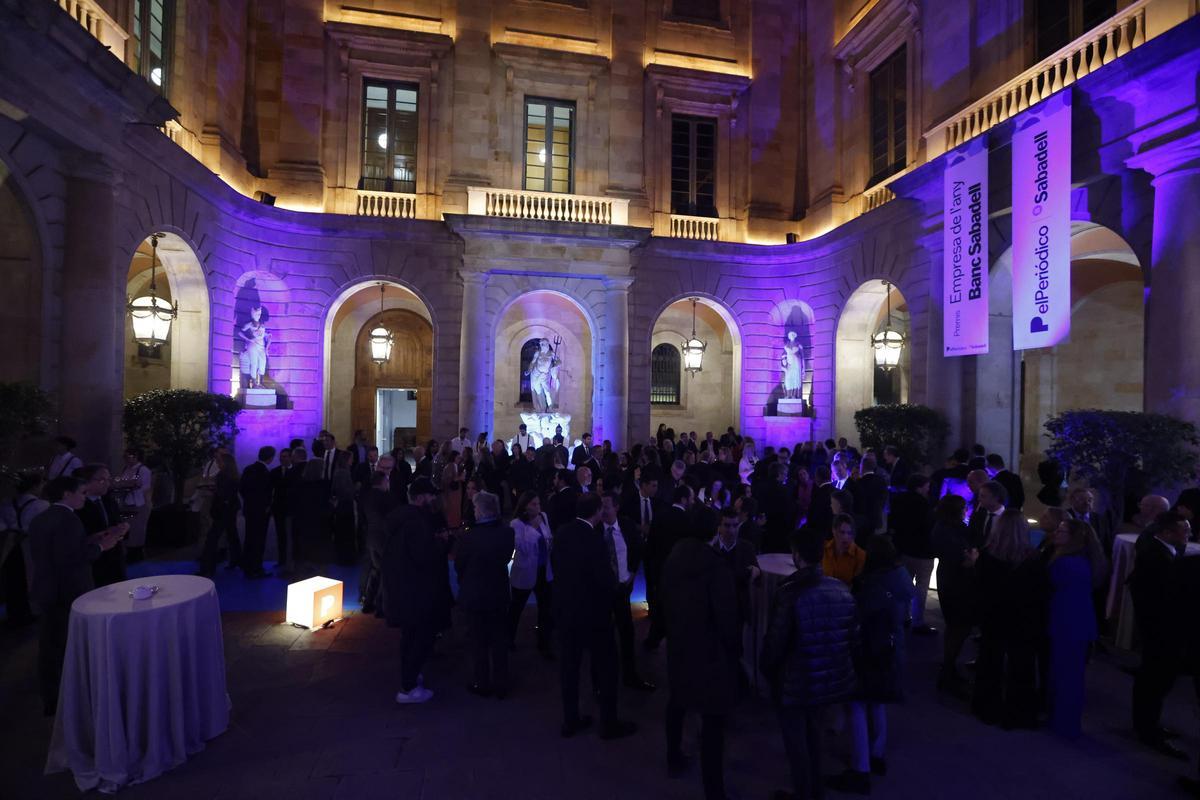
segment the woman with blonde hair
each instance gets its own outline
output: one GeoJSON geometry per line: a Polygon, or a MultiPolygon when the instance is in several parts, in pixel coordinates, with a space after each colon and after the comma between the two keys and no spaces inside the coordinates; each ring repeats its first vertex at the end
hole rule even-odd
{"type": "Polygon", "coordinates": [[[1089,648],[1099,633],[1093,606],[1092,593],[1097,581],[1104,579],[1108,566],[1097,536],[1086,521],[1064,517],[1051,538],[1048,574],[1050,593],[1048,621],[1049,661],[1047,684],[1050,730],[1066,738],[1077,738],[1081,733],[1085,671],[1089,648]]]}
{"type": "Polygon", "coordinates": [[[1036,688],[1036,655],[1042,632],[1047,584],[1045,567],[1031,543],[1029,526],[1019,509],[1005,509],[994,522],[975,567],[979,598],[979,623],[982,636],[978,658],[972,710],[983,722],[1007,727],[1035,727],[1038,703],[1036,688]]]}

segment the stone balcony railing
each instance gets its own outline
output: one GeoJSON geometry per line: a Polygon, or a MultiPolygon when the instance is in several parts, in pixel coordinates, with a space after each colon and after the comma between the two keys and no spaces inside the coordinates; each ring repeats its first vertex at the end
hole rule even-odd
{"type": "Polygon", "coordinates": [[[671,214],[669,222],[669,233],[671,238],[679,238],[712,241],[718,241],[720,237],[720,218],[671,214]]]}
{"type": "Polygon", "coordinates": [[[933,128],[926,133],[927,158],[932,159],[956,147],[1043,100],[1104,65],[1124,55],[1153,37],[1188,19],[1195,11],[1195,3],[1190,0],[1138,0],[1103,23],[933,128]]]}
{"type": "Polygon", "coordinates": [[[628,225],[628,199],[520,190],[497,189],[485,187],[468,187],[468,214],[474,215],[561,222],[620,225],[628,225]]]}
{"type": "Polygon", "coordinates": [[[57,4],[124,63],[128,33],[94,0],[57,0],[57,4]]]}
{"type": "Polygon", "coordinates": [[[359,216],[364,216],[403,219],[417,219],[417,211],[418,199],[416,194],[361,190],[357,190],[355,214],[359,216]]]}
{"type": "Polygon", "coordinates": [[[895,198],[895,192],[889,187],[892,183],[918,166],[914,164],[901,171],[869,187],[859,194],[850,198],[848,202],[850,218],[861,215],[880,207],[895,198]]]}

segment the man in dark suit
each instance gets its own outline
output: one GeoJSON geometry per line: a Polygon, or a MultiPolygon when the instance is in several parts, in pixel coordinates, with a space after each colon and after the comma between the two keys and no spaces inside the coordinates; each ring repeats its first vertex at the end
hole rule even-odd
{"type": "MultiPolygon", "coordinates": [[[[121,522],[120,510],[110,491],[111,477],[109,469],[101,464],[88,464],[76,470],[74,476],[82,481],[85,501],[76,512],[83,523],[86,533],[90,536],[104,532],[121,522]]],[[[95,586],[100,587],[126,580],[126,561],[124,544],[119,541],[114,547],[109,548],[91,564],[95,586]]]]}
{"type": "Polygon", "coordinates": [[[928,497],[930,481],[928,477],[919,474],[910,476],[905,492],[894,494],[891,500],[888,521],[888,526],[901,559],[915,582],[916,589],[911,602],[910,612],[913,634],[926,636],[936,634],[936,629],[925,623],[925,611],[929,586],[934,566],[935,553],[931,537],[933,522],[933,508],[928,497]]]}
{"type": "Polygon", "coordinates": [[[968,522],[968,537],[971,547],[982,549],[986,543],[992,528],[1000,513],[1004,511],[1007,498],[1004,488],[998,483],[993,481],[987,481],[981,485],[978,494],[978,503],[968,522]]]}
{"type": "Polygon", "coordinates": [[[589,431],[582,434],[580,445],[576,446],[571,455],[571,464],[577,468],[581,466],[586,466],[590,468],[593,474],[600,474],[599,464],[594,455],[594,449],[592,445],[592,435],[589,431]]]}
{"type": "Polygon", "coordinates": [[[580,716],[578,700],[580,669],[584,652],[590,655],[594,688],[598,695],[602,719],[601,737],[609,740],[633,734],[637,725],[617,718],[617,673],[612,611],[612,601],[616,588],[616,582],[601,529],[601,499],[596,494],[586,494],[579,499],[576,518],[556,531],[551,559],[555,578],[553,600],[556,630],[560,640],[560,674],[563,715],[562,736],[570,737],[591,724],[590,717],[580,716]]]}
{"type": "Polygon", "coordinates": [[[331,484],[333,474],[336,464],[338,451],[336,437],[331,433],[327,433],[325,437],[326,448],[321,457],[323,462],[322,471],[322,479],[328,488],[331,484]]]}
{"type": "Polygon", "coordinates": [[[395,697],[398,704],[423,703],[432,698],[433,693],[420,684],[420,675],[449,609],[445,586],[446,548],[435,532],[435,519],[431,506],[437,491],[429,479],[421,477],[414,480],[409,491],[410,503],[396,508],[388,517],[388,538],[384,548],[381,587],[384,610],[389,626],[401,628],[401,688],[395,697]]]}
{"type": "Polygon", "coordinates": [[[893,445],[887,445],[883,451],[883,460],[888,473],[888,483],[890,491],[894,493],[904,492],[907,488],[908,479],[911,473],[907,462],[902,459],[898,448],[893,445]]]}
{"type": "Polygon", "coordinates": [[[455,555],[455,566],[459,587],[458,602],[465,614],[474,663],[473,682],[467,689],[475,695],[505,697],[509,687],[508,664],[509,639],[507,621],[511,597],[507,566],[513,555],[515,531],[501,521],[499,497],[489,492],[478,492],[473,499],[475,522],[466,534],[459,539],[455,555]]]}
{"type": "Polygon", "coordinates": [[[544,438],[541,445],[536,449],[537,461],[537,466],[539,470],[546,470],[554,468],[555,448],[555,443],[549,438],[544,438]]]}
{"type": "Polygon", "coordinates": [[[262,578],[267,576],[262,563],[271,508],[272,492],[271,470],[269,466],[275,455],[275,447],[264,446],[259,449],[257,460],[243,471],[240,478],[239,487],[245,524],[245,542],[242,569],[247,578],[262,578]]]}
{"type": "Polygon", "coordinates": [[[348,449],[351,454],[351,468],[366,461],[368,450],[375,447],[373,445],[369,445],[362,429],[356,429],[353,434],[352,440],[348,449]]]}
{"type": "Polygon", "coordinates": [[[554,475],[551,495],[547,498],[546,511],[548,519],[552,532],[573,520],[576,515],[576,504],[580,494],[574,482],[572,473],[566,469],[560,469],[554,475]]]}
{"type": "Polygon", "coordinates": [[[560,464],[565,468],[570,462],[570,457],[567,449],[564,444],[564,440],[562,435],[555,435],[553,439],[552,458],[551,465],[556,466],[560,464]]]}
{"type": "Polygon", "coordinates": [[[720,512],[720,521],[716,536],[711,541],[711,545],[722,561],[732,570],[736,583],[739,618],[743,627],[750,622],[750,586],[759,580],[761,573],[757,558],[758,550],[752,543],[741,538],[740,533],[741,522],[738,514],[734,509],[727,507],[720,512]]]}
{"type": "Polygon", "coordinates": [[[114,521],[113,525],[89,535],[78,513],[84,507],[85,499],[82,480],[72,476],[63,476],[50,481],[46,488],[46,498],[52,505],[31,521],[29,533],[33,570],[32,596],[40,612],[39,631],[38,674],[45,715],[55,714],[67,639],[70,608],[75,599],[94,588],[92,565],[105,553],[115,549],[128,530],[128,523],[114,521]]]}
{"type": "Polygon", "coordinates": [[[877,464],[874,455],[867,455],[861,460],[859,477],[851,481],[850,489],[855,501],[855,514],[862,522],[862,527],[857,533],[858,542],[865,542],[872,535],[883,528],[883,516],[887,503],[889,493],[887,480],[876,472],[877,464]]]}
{"type": "Polygon", "coordinates": [[[301,472],[292,468],[292,451],[284,447],[279,452],[279,465],[270,470],[271,498],[270,511],[275,527],[277,546],[277,568],[282,569],[289,562],[288,539],[289,498],[292,484],[300,480],[301,472]]]}
{"type": "Polygon", "coordinates": [[[681,460],[670,461],[669,472],[660,478],[658,489],[658,499],[663,505],[668,505],[674,502],[675,490],[684,484],[684,478],[686,471],[686,464],[681,460]]]}
{"type": "Polygon", "coordinates": [[[766,519],[763,534],[763,548],[765,552],[785,552],[788,547],[787,543],[791,534],[795,530],[798,514],[794,488],[787,483],[787,465],[777,462],[770,465],[767,480],[763,482],[756,494],[761,502],[760,507],[766,519]]]}
{"type": "Polygon", "coordinates": [[[1190,523],[1175,512],[1169,512],[1157,518],[1154,538],[1146,542],[1136,556],[1134,569],[1128,580],[1137,628],[1142,640],[1141,664],[1135,677],[1132,698],[1133,723],[1136,735],[1144,744],[1169,757],[1186,759],[1186,754],[1169,742],[1161,723],[1162,705],[1179,675],[1182,637],[1180,631],[1189,624],[1181,617],[1194,611],[1190,608],[1181,610],[1176,599],[1176,572],[1181,553],[1185,550],[1191,532],[1190,523]]]}
{"type": "MultiPolygon", "coordinates": [[[[361,493],[370,487],[372,473],[378,468],[379,454],[378,448],[373,445],[365,448],[365,456],[360,460],[352,460],[351,471],[352,479],[357,489],[361,493]]],[[[351,449],[352,456],[356,451],[351,449]]]]}
{"type": "Polygon", "coordinates": [[[634,518],[618,515],[618,494],[610,491],[602,495],[601,523],[612,569],[617,581],[614,596],[613,612],[619,647],[624,684],[628,687],[644,691],[653,691],[655,686],[643,679],[638,673],[634,643],[634,629],[630,600],[633,584],[643,556],[644,539],[634,518]]]}
{"type": "Polygon", "coordinates": [[[832,528],[833,515],[831,497],[836,488],[832,481],[832,469],[827,465],[823,464],[815,467],[814,472],[815,487],[813,491],[807,516],[807,524],[817,530],[826,531],[832,528]]]}
{"type": "Polygon", "coordinates": [[[738,533],[739,539],[748,542],[755,547],[756,552],[761,552],[763,537],[763,533],[760,521],[760,514],[757,500],[752,497],[743,495],[736,500],[734,506],[739,518],[739,529],[738,533]]]}
{"type": "Polygon", "coordinates": [[[1019,476],[1006,468],[1003,458],[999,454],[993,453],[986,456],[986,466],[993,479],[1005,488],[1008,500],[1007,507],[1021,509],[1025,501],[1025,494],[1022,481],[1019,476]]]}
{"type": "Polygon", "coordinates": [[[652,582],[655,587],[655,598],[650,601],[651,619],[650,629],[644,643],[646,649],[652,650],[658,647],[666,633],[661,611],[661,600],[658,591],[662,568],[675,544],[687,536],[693,528],[694,519],[692,512],[694,494],[690,486],[682,484],[673,490],[671,506],[662,510],[651,524],[645,552],[645,564],[648,588],[652,582]]]}
{"type": "Polygon", "coordinates": [[[1091,489],[1084,487],[1074,487],[1068,494],[1067,514],[1072,518],[1088,523],[1096,534],[1107,555],[1111,553],[1113,541],[1113,528],[1105,516],[1095,511],[1095,494],[1091,489]]]}

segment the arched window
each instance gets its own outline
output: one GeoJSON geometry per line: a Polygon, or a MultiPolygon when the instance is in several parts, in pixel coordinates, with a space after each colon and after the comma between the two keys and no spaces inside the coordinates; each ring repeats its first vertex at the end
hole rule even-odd
{"type": "Polygon", "coordinates": [[[651,367],[652,380],[651,387],[651,405],[679,405],[680,400],[681,355],[678,348],[668,343],[661,343],[652,350],[651,367]]]}
{"type": "Polygon", "coordinates": [[[540,337],[536,337],[526,341],[521,348],[519,381],[520,391],[518,403],[532,403],[532,393],[529,373],[531,364],[539,349],[540,337]]]}

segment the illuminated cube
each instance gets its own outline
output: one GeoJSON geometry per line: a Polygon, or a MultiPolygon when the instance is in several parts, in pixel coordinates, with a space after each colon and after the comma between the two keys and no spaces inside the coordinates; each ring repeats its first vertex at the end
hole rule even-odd
{"type": "Polygon", "coordinates": [[[331,621],[343,617],[343,582],[320,576],[316,576],[311,578],[288,585],[287,595],[286,622],[312,629],[320,627],[331,621]]]}

